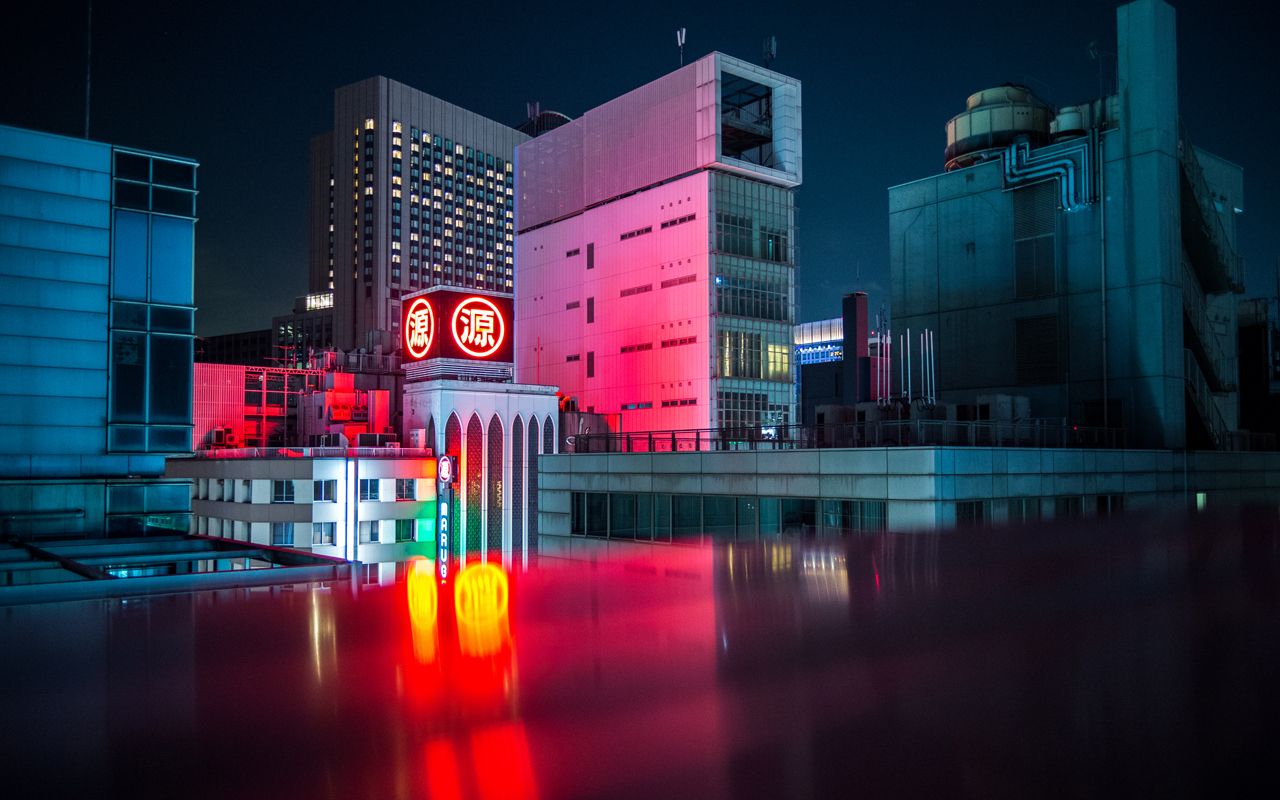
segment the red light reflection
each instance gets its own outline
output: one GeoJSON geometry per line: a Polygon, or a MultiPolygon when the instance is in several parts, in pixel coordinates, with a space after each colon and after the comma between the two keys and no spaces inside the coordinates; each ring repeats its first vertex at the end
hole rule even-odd
{"type": "Polygon", "coordinates": [[[406,579],[412,639],[415,658],[421,664],[430,664],[436,660],[438,649],[438,592],[434,578],[434,562],[417,556],[410,563],[410,568],[406,579]]]}

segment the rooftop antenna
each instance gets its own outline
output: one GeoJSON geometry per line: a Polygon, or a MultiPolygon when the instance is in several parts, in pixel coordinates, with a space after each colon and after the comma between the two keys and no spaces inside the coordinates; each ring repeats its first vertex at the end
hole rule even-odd
{"type": "Polygon", "coordinates": [[[680,53],[680,65],[683,66],[683,48],[685,44],[686,34],[686,28],[682,28],[677,31],[677,40],[680,53]]]}
{"type": "Polygon", "coordinates": [[[764,38],[763,45],[763,59],[766,69],[770,68],[772,63],[776,58],[776,37],[771,36],[764,38]]]}
{"type": "Polygon", "coordinates": [[[91,0],[88,5],[87,30],[86,65],[86,89],[85,112],[85,129],[84,138],[89,139],[90,105],[91,50],[92,22],[92,3],[91,0]]]}

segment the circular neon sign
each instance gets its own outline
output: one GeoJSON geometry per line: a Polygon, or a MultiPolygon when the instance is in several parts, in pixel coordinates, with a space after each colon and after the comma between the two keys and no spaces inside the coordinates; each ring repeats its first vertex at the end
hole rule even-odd
{"type": "Polygon", "coordinates": [[[474,357],[485,358],[497,352],[505,337],[505,321],[502,314],[493,302],[484,297],[474,296],[461,301],[454,310],[452,321],[453,335],[455,342],[462,351],[474,357]]]}
{"type": "Polygon", "coordinates": [[[429,351],[434,338],[435,328],[434,311],[425,297],[419,297],[412,302],[406,314],[405,333],[405,348],[412,358],[419,359],[423,358],[429,351]]]}

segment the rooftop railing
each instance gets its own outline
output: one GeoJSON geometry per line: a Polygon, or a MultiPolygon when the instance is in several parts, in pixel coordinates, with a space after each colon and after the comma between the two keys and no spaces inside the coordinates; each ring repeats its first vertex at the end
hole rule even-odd
{"type": "Polygon", "coordinates": [[[353,447],[250,447],[201,450],[193,454],[196,459],[273,459],[308,458],[433,458],[433,450],[429,448],[353,447]]]}
{"type": "Polygon", "coordinates": [[[733,450],[775,450],[907,446],[1070,448],[1125,448],[1124,429],[1069,426],[1042,420],[1008,421],[955,421],[916,419],[910,420],[804,426],[799,425],[666,431],[662,432],[579,434],[566,438],[573,453],[687,452],[733,450]]]}

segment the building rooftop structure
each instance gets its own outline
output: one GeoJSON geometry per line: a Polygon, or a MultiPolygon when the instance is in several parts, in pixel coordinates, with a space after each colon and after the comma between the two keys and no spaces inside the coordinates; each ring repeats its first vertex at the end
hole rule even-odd
{"type": "Polygon", "coordinates": [[[1236,385],[1236,294],[1243,290],[1241,261],[1236,252],[1235,221],[1243,206],[1242,169],[1193,145],[1179,114],[1176,14],[1163,0],[1140,0],[1117,8],[1118,85],[1105,96],[1054,109],[1025,87],[1009,84],[970,95],[964,110],[946,124],[945,172],[889,189],[890,267],[894,329],[935,332],[938,402],[968,402],[976,394],[1026,395],[1039,416],[1062,418],[1070,425],[1126,427],[1132,446],[1226,450],[1237,440],[1239,406],[1236,385]]]}

